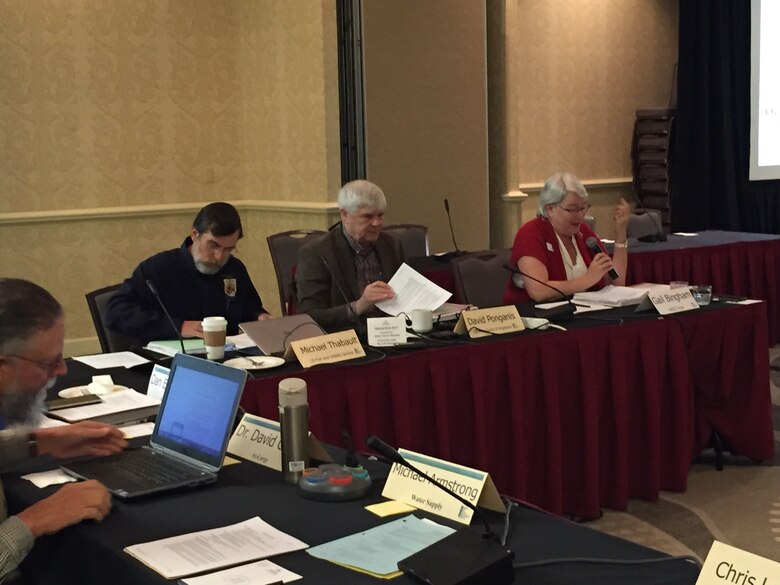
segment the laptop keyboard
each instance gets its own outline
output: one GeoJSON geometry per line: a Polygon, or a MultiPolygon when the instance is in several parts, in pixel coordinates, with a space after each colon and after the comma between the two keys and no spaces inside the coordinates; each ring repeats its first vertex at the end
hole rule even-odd
{"type": "Polygon", "coordinates": [[[197,470],[180,465],[176,462],[155,454],[146,448],[138,450],[126,450],[116,456],[112,463],[116,470],[121,472],[126,476],[144,482],[163,485],[184,481],[200,474],[197,470]]]}

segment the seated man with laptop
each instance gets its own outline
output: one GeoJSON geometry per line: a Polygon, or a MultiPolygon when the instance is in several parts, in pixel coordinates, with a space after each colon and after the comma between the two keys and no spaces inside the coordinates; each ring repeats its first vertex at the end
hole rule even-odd
{"type": "MultiPolygon", "coordinates": [[[[0,465],[4,468],[38,455],[49,455],[62,458],[87,455],[100,456],[118,452],[127,446],[122,431],[106,424],[89,422],[53,428],[35,428],[47,390],[66,369],[63,359],[64,329],[63,309],[56,299],[44,289],[26,280],[0,277],[0,465]]],[[[54,533],[83,520],[102,520],[111,508],[111,496],[104,486],[95,481],[66,484],[52,494],[8,518],[4,498],[0,507],[0,580],[13,579],[18,565],[31,550],[37,537],[54,533]]]]}
{"type": "Polygon", "coordinates": [[[201,322],[207,316],[224,316],[227,320],[227,335],[238,334],[238,324],[247,321],[268,319],[272,316],[266,311],[243,263],[233,255],[238,241],[243,235],[240,215],[231,204],[216,201],[202,208],[194,220],[190,233],[179,248],[159,253],[141,262],[108,302],[107,328],[144,343],[154,340],[175,338],[179,334],[184,338],[203,337],[201,322]],[[167,319],[163,306],[169,312],[174,324],[167,319]]]}
{"type": "Polygon", "coordinates": [[[379,316],[383,314],[374,306],[377,302],[393,298],[394,292],[386,282],[392,277],[404,261],[404,256],[399,240],[386,233],[382,233],[383,217],[387,205],[384,193],[377,185],[365,180],[356,180],[343,185],[338,195],[341,221],[326,234],[303,245],[299,251],[295,277],[298,294],[296,312],[309,314],[319,325],[331,332],[352,328],[360,328],[359,321],[368,316],[379,316]]]}

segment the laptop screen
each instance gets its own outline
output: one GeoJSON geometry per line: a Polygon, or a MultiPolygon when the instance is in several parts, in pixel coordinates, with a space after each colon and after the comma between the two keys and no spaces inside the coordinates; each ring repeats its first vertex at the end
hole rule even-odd
{"type": "Polygon", "coordinates": [[[224,456],[246,377],[244,371],[187,355],[177,354],[174,360],[152,438],[150,443],[174,454],[196,459],[210,467],[219,469],[224,456]]]}

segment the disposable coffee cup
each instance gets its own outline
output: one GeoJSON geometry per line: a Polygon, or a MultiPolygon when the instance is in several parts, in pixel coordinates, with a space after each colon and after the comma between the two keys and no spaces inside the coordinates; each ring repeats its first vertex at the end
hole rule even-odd
{"type": "Polygon", "coordinates": [[[220,316],[205,317],[201,323],[204,335],[204,342],[206,349],[206,354],[208,359],[215,360],[222,359],[224,355],[227,322],[225,318],[220,316]]]}
{"type": "Polygon", "coordinates": [[[432,330],[432,311],[424,309],[414,309],[411,314],[412,326],[413,331],[420,333],[428,332],[432,330]]]}

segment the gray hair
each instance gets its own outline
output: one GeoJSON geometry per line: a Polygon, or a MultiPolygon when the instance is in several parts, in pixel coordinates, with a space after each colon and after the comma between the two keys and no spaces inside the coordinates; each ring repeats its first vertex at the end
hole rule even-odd
{"type": "Polygon", "coordinates": [[[15,351],[37,332],[49,329],[63,316],[63,309],[59,302],[47,291],[41,287],[29,281],[15,278],[0,278],[0,355],[4,355],[15,351]]]}
{"type": "Polygon", "coordinates": [[[569,192],[574,192],[582,198],[587,201],[588,194],[584,186],[574,174],[567,172],[556,172],[547,179],[540,193],[538,213],[544,217],[548,217],[546,206],[551,205],[557,205],[566,197],[569,192]]]}
{"type": "Polygon", "coordinates": [[[338,202],[339,208],[349,213],[357,212],[362,207],[368,207],[372,212],[379,213],[384,213],[387,205],[385,196],[381,188],[369,181],[365,180],[355,180],[345,184],[340,190],[338,194],[338,202]]]}

